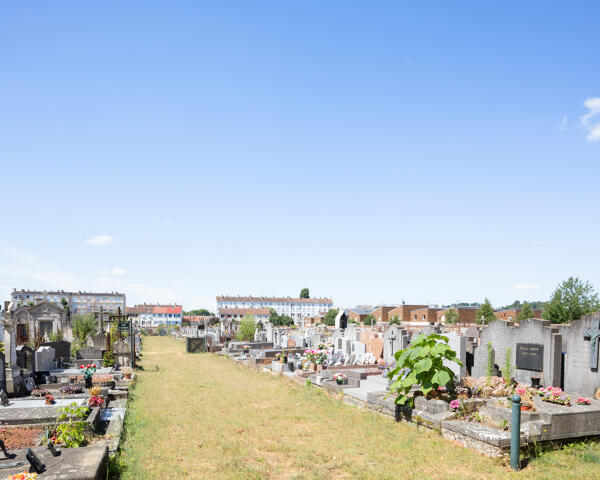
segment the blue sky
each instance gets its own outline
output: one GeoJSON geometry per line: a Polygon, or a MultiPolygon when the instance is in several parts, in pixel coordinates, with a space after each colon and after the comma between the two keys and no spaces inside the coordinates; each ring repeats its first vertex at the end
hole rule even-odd
{"type": "Polygon", "coordinates": [[[0,295],[7,299],[12,287],[126,291],[129,302],[180,302],[187,308],[215,305],[215,294],[295,295],[306,285],[314,296],[331,296],[336,304],[475,301],[489,297],[496,306],[518,299],[546,299],[560,281],[574,274],[600,287],[600,192],[600,82],[598,2],[503,2],[494,6],[480,2],[280,2],[70,2],[9,2],[0,5],[0,148],[3,228],[0,238],[0,295]]]}

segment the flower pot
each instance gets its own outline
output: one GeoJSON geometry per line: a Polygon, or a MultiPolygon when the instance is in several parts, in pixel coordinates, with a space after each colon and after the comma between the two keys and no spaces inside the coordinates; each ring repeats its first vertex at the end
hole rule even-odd
{"type": "Polygon", "coordinates": [[[85,383],[85,388],[87,389],[92,388],[92,378],[91,376],[87,377],[88,376],[84,377],[85,383]]]}
{"type": "Polygon", "coordinates": [[[320,372],[325,369],[324,368],[323,364],[317,364],[317,368],[316,371],[319,372],[320,372]]]}
{"type": "Polygon", "coordinates": [[[125,379],[131,379],[132,375],[131,373],[125,373],[124,376],[125,379]]]}
{"type": "Polygon", "coordinates": [[[310,366],[310,370],[315,371],[316,373],[317,369],[317,364],[315,363],[311,363],[310,366]]]}
{"type": "Polygon", "coordinates": [[[533,406],[531,405],[524,404],[522,405],[521,406],[521,411],[529,411],[533,410],[533,406]]]}

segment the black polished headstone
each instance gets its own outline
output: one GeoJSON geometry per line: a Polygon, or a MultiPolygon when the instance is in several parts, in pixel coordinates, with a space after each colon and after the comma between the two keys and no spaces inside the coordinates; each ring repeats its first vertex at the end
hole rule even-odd
{"type": "Polygon", "coordinates": [[[32,448],[27,448],[26,458],[29,462],[31,466],[30,468],[36,473],[40,474],[44,472],[45,470],[45,466],[37,456],[31,449],[32,448]]]}
{"type": "Polygon", "coordinates": [[[516,368],[518,369],[542,372],[543,370],[544,345],[540,344],[524,343],[516,343],[516,368]]]}

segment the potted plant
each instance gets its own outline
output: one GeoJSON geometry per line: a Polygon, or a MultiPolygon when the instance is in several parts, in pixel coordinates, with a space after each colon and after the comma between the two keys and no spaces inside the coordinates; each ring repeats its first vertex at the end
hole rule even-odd
{"type": "Polygon", "coordinates": [[[51,405],[55,403],[54,397],[49,393],[45,395],[45,403],[49,405],[51,405]]]}
{"type": "Polygon", "coordinates": [[[123,367],[121,370],[123,373],[125,379],[131,379],[132,375],[132,368],[130,367],[123,367]]]}
{"type": "Polygon", "coordinates": [[[285,352],[285,349],[282,349],[282,351],[280,355],[279,354],[279,359],[281,363],[287,363],[287,356],[285,352]]]}
{"type": "Polygon", "coordinates": [[[92,387],[92,379],[93,375],[97,369],[97,368],[96,364],[90,364],[86,365],[82,365],[79,367],[84,377],[85,383],[85,388],[89,388],[88,389],[92,387]]]}
{"type": "Polygon", "coordinates": [[[250,346],[248,345],[243,345],[242,348],[243,353],[246,355],[248,355],[250,351],[250,346]]]}
{"type": "Polygon", "coordinates": [[[527,389],[522,387],[520,387],[515,389],[515,393],[521,397],[521,411],[531,411],[535,408],[532,400],[531,395],[527,389]]]}

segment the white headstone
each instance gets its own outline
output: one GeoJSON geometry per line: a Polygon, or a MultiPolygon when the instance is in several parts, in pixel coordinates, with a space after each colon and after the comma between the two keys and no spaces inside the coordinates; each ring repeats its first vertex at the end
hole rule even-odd
{"type": "Polygon", "coordinates": [[[52,370],[56,368],[55,361],[55,349],[50,346],[40,346],[38,350],[34,352],[35,358],[34,364],[37,372],[44,372],[52,370]]]}

